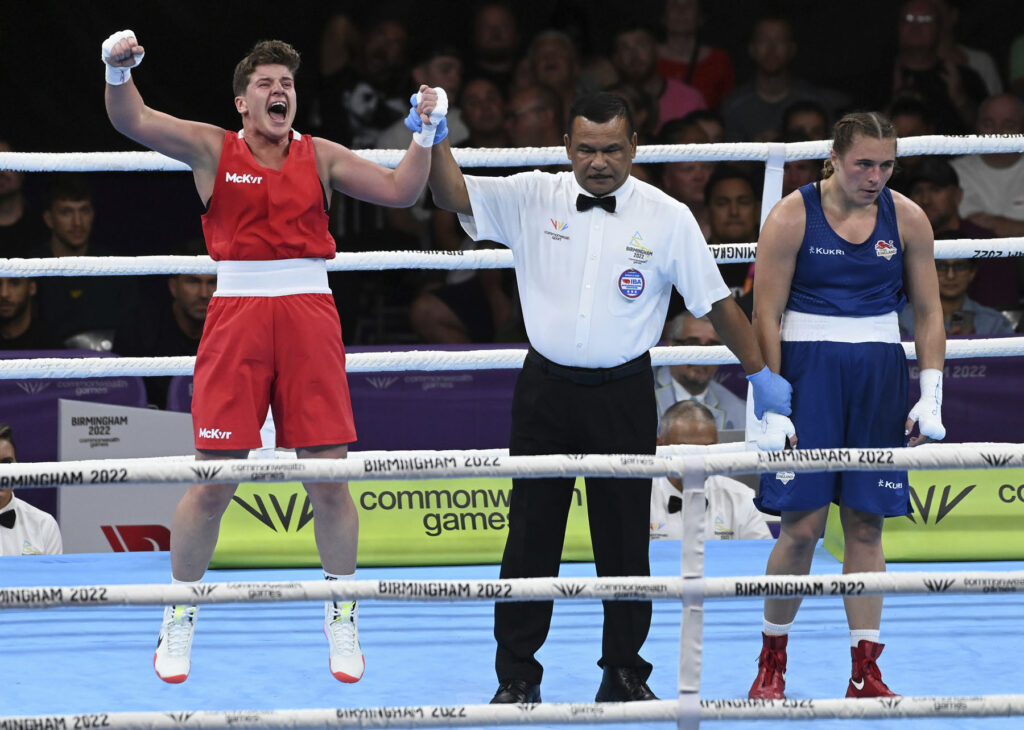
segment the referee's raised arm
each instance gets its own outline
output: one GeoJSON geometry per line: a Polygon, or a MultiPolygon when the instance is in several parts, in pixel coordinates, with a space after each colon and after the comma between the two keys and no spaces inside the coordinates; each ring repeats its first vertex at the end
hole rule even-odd
{"type": "Polygon", "coordinates": [[[464,177],[451,151],[449,141],[446,139],[433,146],[430,172],[428,183],[436,205],[442,209],[469,216],[473,214],[469,196],[464,177]]]}

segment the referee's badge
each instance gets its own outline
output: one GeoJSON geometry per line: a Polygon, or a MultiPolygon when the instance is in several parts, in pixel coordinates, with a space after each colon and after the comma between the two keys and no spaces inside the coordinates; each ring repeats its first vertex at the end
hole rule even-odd
{"type": "Polygon", "coordinates": [[[621,273],[618,282],[618,287],[621,294],[629,300],[637,299],[643,293],[645,286],[645,280],[643,275],[640,271],[631,268],[621,273]]]}

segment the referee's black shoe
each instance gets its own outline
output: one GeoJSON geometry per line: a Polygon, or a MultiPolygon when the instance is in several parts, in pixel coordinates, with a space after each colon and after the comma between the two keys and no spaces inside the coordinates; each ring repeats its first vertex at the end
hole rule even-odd
{"type": "Polygon", "coordinates": [[[601,684],[596,695],[595,702],[621,702],[654,700],[658,699],[648,686],[643,675],[638,669],[627,667],[605,667],[601,684]]]}
{"type": "Polygon", "coordinates": [[[490,701],[490,704],[535,703],[541,703],[540,685],[530,683],[525,680],[517,679],[512,679],[501,682],[494,696],[490,701]]]}

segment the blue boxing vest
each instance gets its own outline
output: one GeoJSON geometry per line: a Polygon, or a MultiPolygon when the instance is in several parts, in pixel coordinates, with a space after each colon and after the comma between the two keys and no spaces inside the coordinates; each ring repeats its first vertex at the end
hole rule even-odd
{"type": "Polygon", "coordinates": [[[799,187],[806,210],[806,225],[793,276],[787,309],[810,314],[859,317],[880,315],[901,310],[907,302],[903,285],[903,254],[891,191],[885,186],[877,199],[878,209],[875,228],[867,240],[856,244],[847,241],[835,233],[827,221],[821,206],[820,191],[815,182],[799,187]]]}

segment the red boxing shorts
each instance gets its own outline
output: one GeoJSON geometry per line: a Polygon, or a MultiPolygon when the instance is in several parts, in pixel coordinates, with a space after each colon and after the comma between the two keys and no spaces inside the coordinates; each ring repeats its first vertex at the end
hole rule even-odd
{"type": "Polygon", "coordinates": [[[195,366],[192,410],[196,449],[212,450],[253,449],[261,446],[260,431],[270,406],[273,410],[277,446],[290,448],[345,444],[355,441],[356,436],[345,369],[345,356],[338,314],[331,294],[304,293],[281,296],[247,296],[215,297],[211,300],[195,366]]]}

